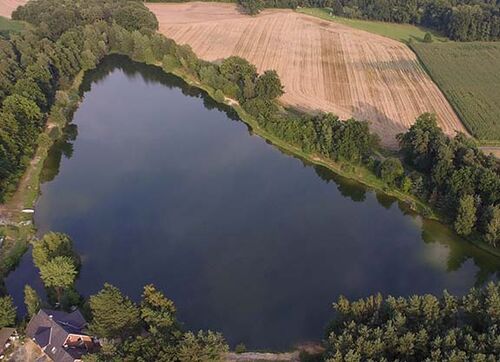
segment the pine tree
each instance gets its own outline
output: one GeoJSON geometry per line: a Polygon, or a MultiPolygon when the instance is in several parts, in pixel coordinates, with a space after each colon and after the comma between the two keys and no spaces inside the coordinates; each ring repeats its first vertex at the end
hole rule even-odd
{"type": "Polygon", "coordinates": [[[137,306],[128,298],[123,295],[118,288],[106,283],[103,288],[98,294],[91,296],[89,302],[92,315],[92,320],[90,324],[90,330],[96,335],[102,338],[111,338],[125,337],[136,331],[140,323],[140,312],[137,306]]]}
{"type": "Polygon", "coordinates": [[[27,285],[25,285],[24,292],[24,300],[29,318],[33,317],[36,313],[37,314],[41,307],[41,299],[38,294],[31,286],[27,285]]]}

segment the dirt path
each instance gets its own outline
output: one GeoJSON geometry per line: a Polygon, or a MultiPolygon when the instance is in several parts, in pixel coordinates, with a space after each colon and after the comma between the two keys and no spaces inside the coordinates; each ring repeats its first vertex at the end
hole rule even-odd
{"type": "Polygon", "coordinates": [[[278,353],[262,352],[253,352],[239,353],[239,354],[231,352],[226,354],[224,361],[229,362],[244,362],[267,361],[277,361],[298,362],[301,360],[300,357],[301,352],[304,352],[309,355],[312,356],[320,355],[324,352],[324,348],[318,343],[309,342],[304,344],[298,345],[295,351],[289,352],[278,353]]]}
{"type": "MultiPolygon", "coordinates": [[[[32,208],[35,196],[34,193],[38,193],[39,184],[38,183],[38,176],[45,160],[45,153],[48,150],[38,147],[34,156],[31,160],[22,177],[18,185],[16,190],[9,200],[5,203],[0,205],[0,225],[11,224],[15,224],[19,221],[22,210],[26,208],[32,208]]],[[[45,133],[49,134],[50,130],[56,126],[49,118],[46,125],[45,133]]]]}
{"type": "Polygon", "coordinates": [[[494,155],[497,159],[500,159],[500,147],[486,146],[482,147],[479,148],[486,154],[490,154],[490,153],[494,155]]]}
{"type": "Polygon", "coordinates": [[[395,135],[409,128],[417,116],[425,112],[435,112],[444,131],[452,136],[457,130],[467,133],[465,129],[439,89],[420,66],[414,53],[405,44],[384,37],[288,10],[266,10],[256,17],[242,15],[234,4],[210,3],[165,4],[151,3],[146,4],[156,15],[160,23],[160,32],[182,44],[189,44],[201,59],[215,61],[234,55],[242,56],[257,66],[258,70],[276,69],[284,83],[286,94],[281,98],[285,104],[306,111],[330,111],[344,118],[354,117],[371,121],[371,127],[381,138],[385,146],[396,147],[395,135]]]}

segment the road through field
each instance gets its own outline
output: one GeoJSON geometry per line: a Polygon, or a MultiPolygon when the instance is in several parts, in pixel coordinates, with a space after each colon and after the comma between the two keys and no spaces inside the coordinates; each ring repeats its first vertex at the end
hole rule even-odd
{"type": "Polygon", "coordinates": [[[11,14],[18,6],[23,5],[29,0],[0,0],[0,16],[11,18],[11,14]]]}
{"type": "Polygon", "coordinates": [[[180,44],[189,44],[198,56],[209,61],[217,61],[232,55],[244,57],[257,66],[258,70],[275,69],[281,77],[286,93],[281,99],[284,104],[306,111],[330,111],[343,118],[353,117],[370,121],[372,130],[380,136],[384,146],[397,146],[395,136],[409,127],[419,115],[425,112],[435,112],[438,116],[440,125],[447,134],[453,135],[456,131],[467,132],[441,92],[421,67],[414,53],[403,43],[377,35],[288,10],[267,10],[254,17],[242,14],[234,4],[208,3],[160,4],[149,2],[148,7],[155,13],[160,23],[160,31],[180,44]]]}

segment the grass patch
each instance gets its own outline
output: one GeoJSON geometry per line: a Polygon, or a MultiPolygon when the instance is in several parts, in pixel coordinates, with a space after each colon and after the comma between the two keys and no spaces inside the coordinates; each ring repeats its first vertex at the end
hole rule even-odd
{"type": "Polygon", "coordinates": [[[3,279],[9,272],[15,268],[28,248],[29,240],[34,234],[33,228],[29,225],[23,226],[0,226],[0,238],[3,240],[0,248],[0,278],[3,279]]]}
{"type": "Polygon", "coordinates": [[[334,22],[372,33],[384,36],[401,42],[408,43],[411,41],[422,42],[426,33],[428,32],[432,34],[434,41],[442,42],[447,40],[445,37],[441,36],[432,30],[409,24],[401,24],[366,20],[352,19],[335,16],[330,16],[330,10],[326,8],[301,8],[296,10],[301,13],[314,16],[326,20],[334,22]]]}
{"type": "Polygon", "coordinates": [[[0,16],[0,35],[8,35],[11,33],[18,33],[22,31],[25,27],[24,23],[20,21],[11,20],[7,18],[0,16]]]}
{"type": "Polygon", "coordinates": [[[500,43],[486,42],[461,43],[456,42],[430,44],[418,43],[413,44],[412,48],[417,54],[424,67],[443,92],[470,133],[485,144],[494,145],[500,145],[500,43]]]}

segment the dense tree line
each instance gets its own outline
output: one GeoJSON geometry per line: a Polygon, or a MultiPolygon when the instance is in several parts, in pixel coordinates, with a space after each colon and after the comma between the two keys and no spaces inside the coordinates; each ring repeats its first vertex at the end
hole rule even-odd
{"type": "Polygon", "coordinates": [[[199,62],[196,74],[202,82],[218,90],[223,100],[224,96],[237,99],[244,109],[253,116],[260,126],[279,138],[300,148],[304,151],[310,153],[316,153],[336,161],[344,161],[356,164],[369,162],[373,147],[377,142],[377,138],[369,133],[368,123],[357,121],[353,119],[343,121],[331,114],[324,114],[316,116],[304,115],[296,115],[283,109],[275,100],[283,94],[283,87],[276,71],[266,71],[262,74],[257,74],[256,67],[244,59],[233,56],[222,61],[220,65],[209,63],[199,62]]]}
{"type": "Polygon", "coordinates": [[[379,0],[334,0],[332,6],[336,14],[356,18],[363,18],[390,22],[420,24],[438,30],[454,40],[463,41],[485,40],[500,40],[500,3],[495,0],[379,0]]]}
{"type": "Polygon", "coordinates": [[[374,20],[399,23],[409,23],[426,26],[437,30],[443,33],[453,40],[462,41],[473,41],[477,40],[490,41],[500,40],[500,2],[493,0],[239,0],[240,4],[251,14],[255,14],[264,8],[284,8],[311,7],[330,8],[335,15],[353,18],[374,20]]]}
{"type": "Polygon", "coordinates": [[[458,134],[455,138],[448,138],[437,125],[435,115],[425,114],[418,118],[415,124],[404,134],[399,135],[400,145],[407,164],[417,171],[411,174],[413,191],[416,195],[425,200],[451,218],[455,229],[460,235],[466,236],[475,233],[495,247],[500,245],[500,166],[492,155],[486,156],[475,145],[473,141],[462,134],[458,134]]]}
{"type": "Polygon", "coordinates": [[[500,308],[500,284],[489,283],[484,289],[472,289],[463,297],[455,297],[445,291],[441,298],[431,295],[414,296],[407,298],[388,297],[384,300],[380,294],[352,302],[342,296],[334,305],[336,316],[327,332],[325,360],[332,361],[497,361],[500,354],[499,338],[500,308]]]}
{"type": "Polygon", "coordinates": [[[194,333],[184,331],[176,317],[176,309],[174,303],[166,297],[152,285],[146,285],[143,291],[142,298],[139,304],[135,303],[121,293],[119,289],[106,283],[100,292],[90,297],[89,302],[91,321],[89,328],[92,334],[100,337],[102,342],[102,349],[96,354],[85,356],[85,361],[213,361],[222,360],[222,354],[228,351],[228,346],[221,335],[210,331],[194,333]]]}

